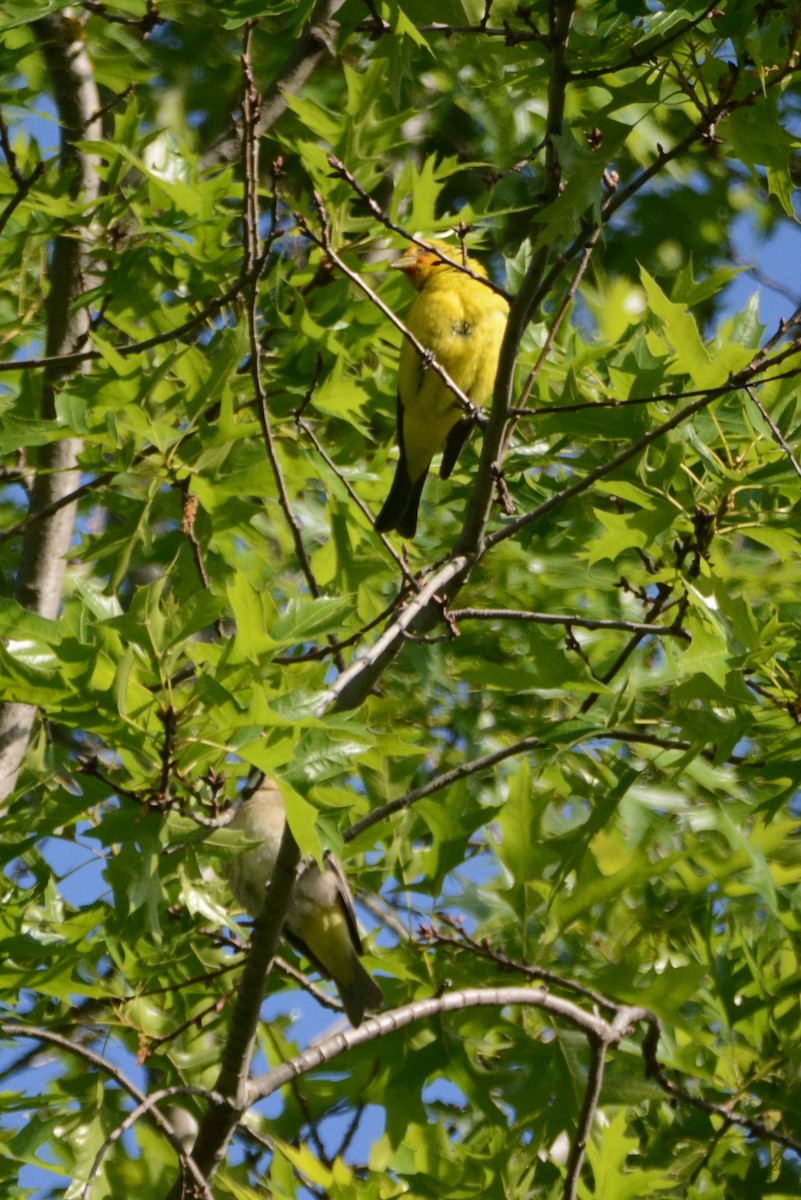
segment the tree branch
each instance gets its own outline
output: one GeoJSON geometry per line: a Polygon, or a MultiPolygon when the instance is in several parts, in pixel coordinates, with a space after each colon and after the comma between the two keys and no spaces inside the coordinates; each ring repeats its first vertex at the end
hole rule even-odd
{"type": "Polygon", "coordinates": [[[372,1042],[423,1019],[477,1007],[527,1006],[536,1008],[562,1019],[583,1032],[599,1039],[606,1045],[616,1045],[631,1027],[640,1022],[652,1022],[656,1018],[646,1009],[633,1006],[619,1006],[613,1022],[608,1022],[594,1013],[588,1013],[572,1001],[553,995],[545,988],[509,987],[465,989],[415,1001],[389,1012],[369,1017],[359,1027],[330,1035],[289,1060],[253,1079],[248,1089],[247,1103],[252,1104],[269,1096],[292,1080],[334,1060],[350,1049],[372,1042]]]}
{"type": "Polygon", "coordinates": [[[349,267],[334,249],[331,241],[327,216],[321,196],[315,191],[314,197],[321,223],[321,234],[317,235],[300,214],[296,214],[305,234],[322,249],[326,257],[368,297],[373,304],[402,334],[411,344],[426,366],[437,374],[456,398],[467,415],[475,418],[480,414],[476,406],[455,382],[441,365],[380,297],[358,274],[349,267]]]}
{"type": "MultiPolygon", "coordinates": [[[[259,263],[263,266],[265,259],[259,244],[259,140],[257,132],[259,121],[259,98],[255,88],[250,56],[252,25],[248,29],[242,60],[243,68],[243,83],[242,152],[244,187],[243,236],[245,258],[243,275],[249,278],[247,293],[247,321],[250,350],[249,362],[251,378],[266,451],[276,485],[279,505],[287,523],[298,563],[312,597],[317,598],[321,595],[303,540],[300,523],[293,509],[273,434],[267,394],[262,377],[262,346],[258,328],[259,282],[259,263]]],[[[279,226],[273,221],[269,235],[272,239],[279,235],[279,226]]]]}
{"type": "Polygon", "coordinates": [[[792,448],[752,387],[748,386],[743,388],[769,427],[774,438],[782,449],[796,474],[801,478],[801,465],[795,455],[792,448]]]}
{"type": "MultiPolygon", "coordinates": [[[[74,503],[55,508],[62,497],[75,491],[79,483],[78,459],[83,445],[79,438],[56,438],[39,451],[29,505],[29,516],[49,508],[52,515],[27,526],[22,545],[15,598],[27,609],[53,621],[59,612],[68,551],[77,510],[74,503]]],[[[81,140],[99,140],[103,133],[96,115],[100,104],[87,51],[70,10],[64,9],[32,23],[48,70],[61,128],[60,166],[73,199],[80,199],[85,211],[99,196],[100,185],[95,160],[80,147],[81,140]]],[[[89,333],[89,309],[76,303],[85,286],[89,246],[86,228],[71,227],[56,237],[48,270],[49,290],[46,303],[46,355],[56,357],[77,349],[89,333]]],[[[0,799],[13,792],[36,719],[36,707],[9,701],[0,707],[0,799]]],[[[57,393],[68,372],[59,364],[45,369],[41,399],[41,418],[55,423],[57,393]]]]}
{"type": "MultiPolygon", "coordinates": [[[[299,848],[286,822],[274,873],[265,894],[261,911],[254,922],[251,941],[230,1022],[213,1100],[201,1123],[193,1153],[194,1159],[203,1173],[212,1179],[220,1163],[243,1110],[250,1103],[248,1077],[255,1044],[265,984],[274,961],[294,882],[296,868],[300,857],[299,848]]],[[[177,1182],[170,1195],[170,1200],[179,1200],[180,1193],[177,1182]]]]}
{"type": "MultiPolygon", "coordinates": [[[[681,409],[669,419],[646,432],[637,442],[631,444],[612,459],[596,468],[585,476],[560,492],[554,494],[536,508],[514,520],[488,537],[486,543],[487,548],[497,545],[589,488],[599,479],[615,471],[625,463],[643,451],[649,445],[706,407],[722,394],[720,388],[713,388],[698,399],[681,409]]],[[[764,358],[766,348],[762,348],[749,365],[723,385],[724,392],[744,388],[755,373],[764,368],[764,358]]],[[[772,361],[777,362],[786,355],[778,354],[772,361]]],[[[796,347],[791,347],[792,352],[797,352],[796,347]]],[[[793,319],[798,319],[798,312],[793,319]]]]}
{"type": "Polygon", "coordinates": [[[608,1043],[591,1035],[588,1039],[591,1053],[589,1073],[577,1130],[571,1141],[571,1146],[567,1164],[563,1193],[564,1200],[576,1200],[581,1170],[586,1152],[587,1145],[600,1099],[608,1043]]]}
{"type": "Polygon", "coordinates": [[[473,619],[518,621],[540,624],[584,628],[591,630],[619,630],[643,635],[667,635],[689,640],[689,636],[684,630],[675,627],[644,622],[597,618],[586,618],[571,614],[553,614],[519,610],[466,608],[449,610],[448,616],[455,621],[473,619]]]}
{"type": "Polygon", "coordinates": [[[399,612],[369,650],[339,675],[331,687],[325,691],[316,708],[317,716],[323,715],[330,707],[335,711],[342,711],[359,705],[397,653],[407,631],[424,632],[440,619],[442,608],[441,599],[437,593],[446,586],[466,577],[470,562],[465,557],[456,557],[444,565],[399,612]]]}
{"type": "MultiPolygon", "coordinates": [[[[293,52],[285,62],[280,76],[274,79],[262,98],[260,115],[256,128],[256,137],[261,137],[271,129],[287,108],[287,96],[298,94],[314,71],[326,58],[334,56],[337,27],[334,19],[345,0],[317,0],[306,27],[293,52]]],[[[226,166],[237,160],[241,150],[240,132],[233,125],[215,141],[201,158],[201,169],[206,169],[226,166]]]]}

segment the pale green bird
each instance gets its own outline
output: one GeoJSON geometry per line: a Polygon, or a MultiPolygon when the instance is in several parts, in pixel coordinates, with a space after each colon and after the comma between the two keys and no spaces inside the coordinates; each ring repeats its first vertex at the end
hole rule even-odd
{"type": "MultiPolygon", "coordinates": [[[[364,968],[359,957],[363,952],[351,896],[341,865],[329,851],[325,853],[322,870],[315,863],[306,867],[295,883],[284,927],[284,934],[321,973],[334,981],[351,1024],[358,1027],[367,1011],[378,1011],[384,998],[381,989],[364,968]]],[[[266,778],[256,792],[239,809],[228,827],[245,833],[248,838],[259,843],[238,855],[228,866],[228,880],[234,897],[251,916],[256,917],[263,906],[265,888],[272,878],[286,823],[283,798],[274,781],[266,778]]]]}

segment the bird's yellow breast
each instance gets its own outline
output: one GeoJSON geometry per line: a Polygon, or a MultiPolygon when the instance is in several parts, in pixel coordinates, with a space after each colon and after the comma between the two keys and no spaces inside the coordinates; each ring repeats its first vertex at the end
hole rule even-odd
{"type": "MultiPolygon", "coordinates": [[[[413,302],[406,318],[407,327],[423,346],[429,350],[459,388],[478,406],[483,405],[492,391],[508,308],[506,301],[486,286],[453,268],[445,266],[432,272],[413,302]]],[[[462,406],[435,370],[425,364],[411,343],[404,341],[401,350],[399,369],[399,397],[403,412],[403,437],[410,477],[415,481],[426,469],[434,453],[441,449],[449,432],[464,413],[462,406]]]]}

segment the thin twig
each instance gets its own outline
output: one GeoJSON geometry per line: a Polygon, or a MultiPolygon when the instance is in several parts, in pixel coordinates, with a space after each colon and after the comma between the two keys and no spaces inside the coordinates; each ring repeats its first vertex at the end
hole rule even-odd
{"type": "MultiPolygon", "coordinates": [[[[398,606],[408,594],[407,590],[403,589],[385,607],[379,614],[349,637],[336,640],[336,650],[340,651],[360,643],[366,634],[385,621],[396,611],[398,606]]],[[[295,655],[274,655],[270,661],[284,665],[291,666],[313,661],[320,661],[328,657],[332,652],[333,647],[329,645],[295,655]]]]}
{"type": "MultiPolygon", "coordinates": [[[[628,407],[661,402],[687,399],[705,395],[721,396],[727,394],[731,389],[731,384],[728,382],[715,388],[693,389],[678,391],[671,391],[639,397],[611,400],[588,401],[562,405],[545,405],[534,408],[512,408],[509,414],[520,418],[533,418],[593,410],[618,409],[628,407]]],[[[801,365],[788,370],[759,379],[753,378],[753,386],[761,386],[767,383],[798,377],[801,372],[801,365]]],[[[795,342],[792,348],[792,353],[801,353],[801,343],[795,342]]],[[[770,363],[763,363],[757,370],[767,369],[776,360],[770,360],[770,363]]]]}
{"type": "MultiPolygon", "coordinates": [[[[172,329],[138,342],[114,346],[114,352],[124,357],[139,354],[171,341],[179,339],[207,322],[239,298],[248,280],[240,277],[228,291],[210,301],[199,313],[172,329]]],[[[0,362],[0,372],[71,366],[101,359],[103,354],[97,350],[81,350],[70,353],[50,355],[34,358],[0,362]]],[[[259,272],[263,269],[263,264],[258,265],[259,272]]]]}
{"type": "MultiPolygon", "coordinates": [[[[607,223],[618,209],[675,159],[685,152],[697,142],[711,138],[718,123],[736,110],[751,105],[762,93],[761,86],[735,100],[730,98],[728,92],[723,100],[679,142],[667,152],[661,148],[652,164],[641,172],[624,188],[618,188],[608,199],[602,209],[602,222],[607,223]]],[[[550,268],[543,274],[539,285],[531,296],[531,310],[536,309],[548,294],[566,265],[583,251],[587,238],[586,232],[582,231],[564,251],[554,259],[550,268]]],[[[789,60],[786,67],[768,78],[764,85],[766,89],[771,89],[782,83],[787,76],[801,70],[801,65],[789,60]]]]}
{"type": "MultiPolygon", "coordinates": [[[[599,479],[615,471],[622,465],[643,451],[649,445],[683,423],[696,413],[701,411],[721,394],[720,389],[716,387],[684,407],[667,420],[649,430],[636,442],[631,444],[612,459],[601,465],[562,491],[554,494],[536,508],[514,520],[487,538],[486,544],[488,548],[507,539],[589,488],[599,479]]],[[[731,391],[744,387],[758,370],[763,368],[764,347],[749,366],[730,379],[723,389],[731,391]]],[[[786,352],[775,356],[773,361],[777,362],[786,356],[786,352]]],[[[791,347],[793,352],[798,352],[798,347],[791,347]]]]}
{"type": "MultiPolygon", "coordinates": [[[[608,669],[600,677],[599,682],[605,686],[612,681],[641,642],[644,634],[635,632],[608,669]]],[[[647,613],[646,625],[650,623],[665,609],[669,599],[671,589],[665,584],[659,584],[657,596],[647,613]]],[[[581,715],[585,715],[594,705],[600,697],[601,692],[592,692],[585,699],[578,710],[581,715]]]]}
{"type": "MultiPolygon", "coordinates": [[[[98,1174],[104,1157],[113,1144],[131,1128],[141,1116],[157,1112],[168,1130],[174,1145],[185,1145],[182,1134],[177,1131],[172,1120],[155,1107],[160,1101],[186,1096],[196,1096],[206,1101],[211,1097],[220,1099],[216,1094],[198,1086],[181,1085],[160,1089],[147,1095],[144,1100],[128,1113],[122,1121],[106,1137],[96,1154],[81,1193],[82,1200],[89,1200],[91,1193],[91,1184],[98,1174]]],[[[207,1180],[203,1195],[211,1195],[207,1180]]]]}
{"type": "MultiPolygon", "coordinates": [[[[294,43],[282,61],[280,72],[272,80],[268,91],[262,99],[260,115],[255,132],[260,139],[271,128],[286,110],[289,97],[300,93],[315,69],[328,57],[335,58],[339,27],[334,17],[346,0],[315,0],[300,35],[296,36],[296,31],[287,31],[287,42],[294,43]]],[[[241,133],[232,120],[229,126],[200,157],[200,170],[205,171],[212,167],[221,167],[234,162],[241,153],[241,133]]],[[[288,10],[293,24],[296,19],[297,6],[290,6],[288,10]]],[[[270,10],[270,5],[259,6],[265,14],[270,10]]]]}
{"type": "Polygon", "coordinates": [[[618,1004],[600,993],[547,969],[513,959],[501,951],[494,949],[488,942],[477,942],[461,928],[458,929],[458,936],[449,934],[440,929],[431,927],[429,940],[466,952],[490,962],[497,966],[501,972],[517,972],[532,980],[537,980],[584,997],[600,1007],[616,1012],[618,1004]]]}
{"type": "Polygon", "coordinates": [[[434,253],[444,263],[476,280],[507,300],[512,299],[506,290],[496,285],[485,276],[474,271],[465,263],[450,257],[440,251],[439,246],[432,246],[423,238],[411,232],[391,219],[384,209],[373,199],[343,162],[333,155],[328,155],[328,161],[338,176],[346,181],[367,207],[375,218],[388,229],[399,234],[406,240],[434,253]]]}
{"type": "Polygon", "coordinates": [[[774,438],[785,453],[796,474],[801,478],[801,467],[791,447],[752,387],[746,385],[744,389],[751,400],[771,430],[774,438]]]}
{"type": "Polygon", "coordinates": [[[597,227],[588,239],[581,258],[571,281],[563,297],[559,307],[551,323],[545,340],[534,365],[522,389],[518,403],[521,408],[526,404],[536,381],[552,349],[559,330],[569,310],[581,280],[585,274],[591,256],[600,237],[601,227],[597,227]]]}
{"type": "MultiPolygon", "coordinates": [[[[486,548],[486,528],[489,520],[495,488],[500,475],[514,390],[516,365],[523,336],[542,298],[542,280],[550,254],[548,245],[537,246],[531,265],[526,272],[517,295],[510,307],[500,351],[488,422],[484,432],[477,474],[468,505],[463,530],[455,548],[456,553],[478,560],[486,548]]],[[[550,62],[547,111],[544,204],[556,200],[562,182],[561,167],[557,148],[562,129],[568,83],[566,59],[568,41],[575,7],[574,0],[563,0],[549,9],[549,36],[550,62]]]]}
{"type": "MultiPolygon", "coordinates": [[[[331,1162],[327,1155],[318,1131],[316,1120],[311,1112],[305,1096],[297,1080],[293,1080],[289,1085],[295,1100],[305,1119],[309,1138],[313,1144],[317,1156],[324,1165],[330,1168],[331,1162]]],[[[283,1056],[276,1033],[270,1023],[265,1023],[265,1034],[272,1046],[276,1058],[280,1060],[283,1056]]]]}
{"type": "Polygon", "coordinates": [[[453,620],[458,621],[471,619],[520,621],[541,624],[585,628],[591,630],[619,630],[644,636],[651,635],[668,635],[690,640],[686,631],[680,628],[644,622],[595,618],[586,618],[571,614],[552,614],[521,610],[464,608],[448,610],[448,614],[453,620]]]}
{"type": "Polygon", "coordinates": [[[655,65],[657,55],[674,41],[687,34],[712,15],[709,11],[705,11],[694,18],[688,19],[687,23],[669,32],[653,44],[638,51],[633,46],[628,56],[613,64],[601,65],[597,67],[571,72],[571,81],[593,80],[611,74],[615,75],[626,69],[643,64],[655,65]]]}
{"type": "Polygon", "coordinates": [[[0,545],[6,542],[24,534],[32,526],[50,517],[62,509],[75,503],[87,494],[104,487],[113,480],[118,471],[108,471],[84,483],[39,509],[30,512],[13,526],[0,532],[0,545]]]}
{"type": "Polygon", "coordinates": [[[479,410],[451,378],[435,358],[406,327],[403,323],[378,295],[358,274],[349,267],[334,249],[331,242],[327,216],[322,198],[316,191],[314,197],[321,223],[321,235],[317,235],[300,214],[295,214],[307,236],[319,246],[330,261],[365,293],[371,301],[414,347],[427,369],[433,370],[443,381],[459,402],[466,414],[474,418],[479,415],[479,410]]]}
{"type": "Polygon", "coordinates": [[[35,166],[30,175],[26,177],[0,213],[0,235],[14,212],[46,170],[46,165],[43,161],[35,166]]]}
{"type": "MultiPolygon", "coordinates": [[[[335,1155],[335,1159],[343,1160],[346,1153],[350,1146],[362,1120],[367,1103],[367,1100],[360,1100],[356,1107],[354,1114],[341,1140],[335,1155]]],[[[374,1078],[377,1073],[378,1064],[375,1064],[372,1074],[374,1078]]]]}
{"type": "MultiPolygon", "coordinates": [[[[313,572],[310,559],[304,544],[300,522],[293,509],[273,434],[267,395],[262,378],[262,344],[258,329],[259,301],[259,264],[264,264],[265,259],[260,250],[259,219],[259,140],[257,134],[260,106],[250,60],[250,43],[253,27],[249,24],[242,60],[244,82],[243,91],[242,148],[244,187],[243,236],[245,254],[243,275],[248,278],[246,307],[250,352],[250,373],[266,450],[277,489],[279,505],[284,515],[293,543],[297,560],[312,597],[319,598],[321,591],[313,572]]],[[[272,228],[269,235],[272,239],[278,236],[278,228],[272,228]]]]}
{"type": "Polygon", "coordinates": [[[738,1125],[756,1137],[791,1150],[796,1154],[801,1154],[801,1141],[786,1134],[773,1130],[760,1119],[739,1114],[727,1104],[716,1104],[694,1095],[681,1085],[668,1078],[665,1068],[657,1058],[658,1027],[652,1027],[643,1043],[643,1056],[645,1063],[647,1077],[654,1079],[661,1088],[675,1101],[679,1101],[699,1110],[715,1116],[727,1123],[738,1125]]]}
{"type": "MultiPolygon", "coordinates": [[[[506,759],[540,749],[552,749],[557,743],[551,739],[544,739],[537,735],[530,735],[500,749],[467,761],[454,768],[438,775],[400,797],[373,810],[351,825],[343,834],[343,840],[348,843],[374,825],[401,811],[408,809],[418,801],[461,780],[490,769],[506,759]]],[[[588,728],[566,740],[568,745],[575,746],[587,741],[618,741],[654,745],[661,749],[687,751],[692,743],[682,740],[665,739],[645,732],[599,728],[588,728]]]]}
{"type": "MultiPolygon", "coordinates": [[[[331,458],[320,442],[310,424],[298,413],[295,417],[296,424],[304,432],[311,442],[317,453],[344,487],[349,497],[362,513],[372,527],[374,523],[374,517],[365,503],[331,458]]],[[[386,535],[380,534],[380,538],[388,552],[392,556],[409,586],[416,589],[418,585],[417,580],[410,571],[407,563],[386,535]]]]}
{"type": "Polygon", "coordinates": [[[155,0],[147,0],[146,13],[141,17],[131,17],[111,9],[101,0],[80,0],[81,7],[101,17],[108,22],[138,29],[143,37],[147,37],[157,25],[166,20],[160,14],[155,0]]]}

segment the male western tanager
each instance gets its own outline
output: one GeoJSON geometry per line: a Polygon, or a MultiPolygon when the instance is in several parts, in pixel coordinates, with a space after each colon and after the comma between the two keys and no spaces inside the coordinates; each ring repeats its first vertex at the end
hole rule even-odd
{"type": "MultiPolygon", "coordinates": [[[[406,316],[406,326],[425,349],[429,351],[461,390],[476,406],[482,406],[492,392],[508,310],[507,302],[489,287],[442,260],[435,251],[439,251],[455,262],[462,261],[458,248],[432,240],[424,247],[412,243],[392,267],[403,270],[418,293],[406,316]]],[[[397,413],[397,433],[400,455],[392,487],[374,525],[380,533],[396,529],[407,538],[415,535],[419,501],[431,460],[438,451],[444,450],[439,476],[448,478],[474,424],[441,376],[426,363],[408,339],[404,339],[400,354],[397,413]]],[[[478,275],[487,276],[482,265],[468,258],[468,267],[478,275]]]]}
{"type": "MultiPolygon", "coordinates": [[[[366,1011],[376,1011],[381,1005],[384,994],[359,961],[362,950],[352,899],[341,866],[333,855],[326,853],[321,870],[315,863],[305,867],[294,886],[284,928],[285,935],[313,964],[318,970],[336,983],[348,1018],[354,1026],[360,1025],[366,1011]]],[[[258,844],[236,856],[228,866],[228,879],[235,898],[250,915],[257,916],[263,906],[265,889],[273,874],[285,826],[285,811],[283,799],[274,781],[267,778],[238,811],[228,827],[240,830],[258,844]]]]}

